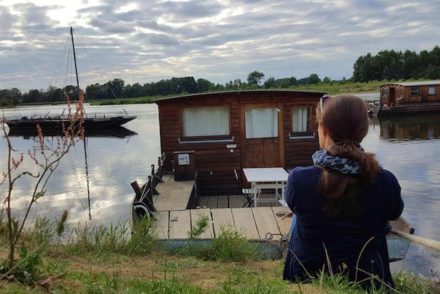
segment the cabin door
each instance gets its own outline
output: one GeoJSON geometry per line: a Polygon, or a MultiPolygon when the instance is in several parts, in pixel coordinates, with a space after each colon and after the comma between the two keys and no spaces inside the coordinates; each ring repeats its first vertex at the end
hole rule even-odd
{"type": "Polygon", "coordinates": [[[389,90],[389,106],[395,106],[395,89],[394,87],[390,87],[389,90]]]}
{"type": "Polygon", "coordinates": [[[277,167],[284,166],[284,160],[282,160],[283,152],[281,141],[282,133],[283,135],[281,105],[244,105],[242,111],[244,117],[244,121],[242,127],[242,137],[244,138],[242,154],[242,167],[277,167]]]}

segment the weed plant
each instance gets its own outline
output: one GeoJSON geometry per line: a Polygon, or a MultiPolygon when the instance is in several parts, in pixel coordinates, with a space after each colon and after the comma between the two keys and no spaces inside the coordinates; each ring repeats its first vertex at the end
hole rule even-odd
{"type": "Polygon", "coordinates": [[[404,270],[405,271],[401,271],[393,276],[394,281],[396,290],[401,293],[417,293],[421,294],[440,293],[440,282],[434,282],[423,277],[423,276],[412,273],[404,270]]]}
{"type": "Polygon", "coordinates": [[[214,260],[240,262],[245,262],[251,260],[257,260],[261,257],[258,251],[257,245],[249,242],[244,236],[243,232],[238,232],[228,227],[221,229],[221,233],[212,241],[211,245],[202,250],[200,254],[204,259],[209,260],[214,260]]]}
{"type": "Polygon", "coordinates": [[[244,236],[243,232],[238,232],[229,227],[222,227],[219,235],[210,242],[203,243],[198,241],[198,239],[202,233],[206,230],[210,220],[207,218],[200,218],[187,234],[189,239],[186,246],[177,251],[178,254],[186,256],[195,256],[207,260],[216,260],[230,262],[245,262],[251,260],[257,260],[261,259],[261,255],[258,249],[258,245],[249,242],[244,236]]]}
{"type": "Polygon", "coordinates": [[[145,218],[134,224],[130,234],[130,230],[126,224],[110,225],[108,228],[102,225],[96,226],[89,223],[80,224],[73,229],[69,240],[66,245],[67,251],[72,254],[87,254],[91,253],[100,256],[112,253],[126,254],[131,255],[145,255],[151,253],[156,247],[156,236],[154,230],[154,220],[145,218]]]}

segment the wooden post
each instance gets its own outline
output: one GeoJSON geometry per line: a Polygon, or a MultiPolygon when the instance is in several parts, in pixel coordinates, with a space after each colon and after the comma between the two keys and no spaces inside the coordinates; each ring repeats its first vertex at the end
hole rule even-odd
{"type": "Polygon", "coordinates": [[[131,185],[135,193],[137,198],[139,199],[141,197],[142,193],[142,192],[137,182],[138,181],[135,181],[131,183],[131,185]]]}
{"type": "Polygon", "coordinates": [[[156,180],[154,176],[155,174],[155,168],[154,164],[151,164],[151,171],[152,183],[151,187],[155,187],[156,185],[156,180]]]}

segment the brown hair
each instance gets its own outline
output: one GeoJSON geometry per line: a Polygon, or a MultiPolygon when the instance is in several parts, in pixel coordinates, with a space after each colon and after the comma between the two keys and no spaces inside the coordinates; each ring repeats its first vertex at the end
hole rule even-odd
{"type": "Polygon", "coordinates": [[[364,102],[360,98],[350,95],[341,95],[329,97],[317,106],[316,111],[318,124],[322,124],[327,130],[335,144],[327,149],[328,153],[333,156],[342,157],[353,160],[359,164],[361,169],[361,174],[358,176],[345,175],[322,168],[322,173],[319,185],[320,192],[325,196],[328,201],[323,208],[327,215],[331,216],[348,215],[356,215],[360,213],[360,208],[357,198],[358,194],[363,188],[372,184],[378,174],[379,166],[374,154],[365,152],[360,149],[360,144],[362,140],[368,132],[368,121],[367,110],[364,102]]]}

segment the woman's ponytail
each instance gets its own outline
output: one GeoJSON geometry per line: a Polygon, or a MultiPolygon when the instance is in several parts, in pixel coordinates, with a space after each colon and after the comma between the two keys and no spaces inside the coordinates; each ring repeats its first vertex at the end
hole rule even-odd
{"type": "Polygon", "coordinates": [[[330,216],[349,215],[356,215],[360,213],[360,207],[357,200],[357,196],[363,188],[372,184],[377,176],[379,170],[379,166],[374,154],[365,152],[360,146],[360,143],[368,131],[368,122],[367,111],[364,102],[358,97],[346,95],[348,96],[335,96],[330,99],[326,100],[322,114],[320,107],[317,107],[317,119],[328,131],[335,144],[328,148],[327,151],[331,156],[347,158],[359,164],[361,172],[359,175],[346,175],[322,168],[322,175],[319,184],[320,193],[325,196],[328,201],[324,206],[325,213],[330,216]]]}

